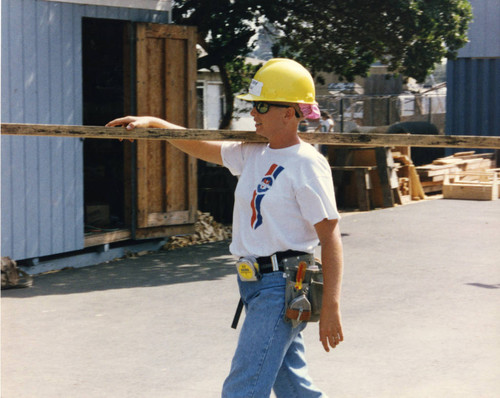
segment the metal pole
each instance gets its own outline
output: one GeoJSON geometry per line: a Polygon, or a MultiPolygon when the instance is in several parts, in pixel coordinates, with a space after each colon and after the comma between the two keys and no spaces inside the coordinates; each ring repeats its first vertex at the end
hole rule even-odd
{"type": "Polygon", "coordinates": [[[428,113],[429,111],[428,122],[431,123],[432,123],[432,98],[433,97],[429,96],[429,109],[428,113]]]}
{"type": "Polygon", "coordinates": [[[343,102],[343,98],[341,98],[340,101],[340,132],[343,133],[344,131],[344,115],[343,102]]]}

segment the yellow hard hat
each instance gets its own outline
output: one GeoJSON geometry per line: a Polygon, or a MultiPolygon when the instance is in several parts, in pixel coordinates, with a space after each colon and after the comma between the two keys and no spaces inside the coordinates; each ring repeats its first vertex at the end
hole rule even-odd
{"type": "Polygon", "coordinates": [[[291,102],[289,103],[315,104],[315,88],[313,79],[310,73],[299,63],[290,59],[280,58],[275,58],[266,62],[256,73],[251,83],[247,94],[237,96],[237,98],[248,101],[291,102]]]}

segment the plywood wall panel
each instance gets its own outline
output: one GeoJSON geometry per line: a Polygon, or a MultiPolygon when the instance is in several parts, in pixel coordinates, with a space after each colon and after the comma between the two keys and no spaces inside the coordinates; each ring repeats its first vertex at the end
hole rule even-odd
{"type": "MultiPolygon", "coordinates": [[[[195,90],[196,72],[196,63],[191,62],[196,56],[193,28],[174,26],[163,26],[152,24],[138,24],[137,29],[137,94],[138,110],[140,114],[156,116],[182,126],[190,126],[195,115],[196,105],[196,97],[191,94],[195,90]]],[[[194,215],[197,207],[196,184],[196,164],[183,153],[166,142],[154,142],[138,141],[138,228],[147,228],[194,222],[194,215]]]]}

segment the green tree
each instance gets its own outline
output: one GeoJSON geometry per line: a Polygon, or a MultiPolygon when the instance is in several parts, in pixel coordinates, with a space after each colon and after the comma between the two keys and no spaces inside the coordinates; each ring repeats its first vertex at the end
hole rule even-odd
{"type": "Polygon", "coordinates": [[[245,64],[244,57],[253,47],[251,40],[260,24],[259,19],[263,17],[261,10],[264,6],[258,6],[259,1],[251,0],[215,0],[211,1],[199,0],[180,0],[174,2],[173,13],[173,20],[176,24],[196,26],[198,31],[198,44],[203,48],[203,53],[198,60],[198,68],[211,68],[216,67],[220,73],[223,84],[226,101],[226,110],[221,121],[219,128],[228,128],[231,121],[234,109],[234,94],[241,91],[247,87],[258,66],[254,66],[245,64]]]}
{"type": "Polygon", "coordinates": [[[175,0],[172,18],[176,24],[197,25],[199,37],[198,42],[206,53],[199,61],[199,68],[217,66],[222,76],[228,108],[220,127],[228,128],[232,115],[234,94],[245,88],[256,67],[244,66],[244,56],[254,49],[253,39],[260,28],[272,27],[271,31],[275,36],[274,56],[285,56],[298,60],[313,72],[334,72],[344,79],[351,81],[357,76],[365,76],[373,62],[378,60],[388,65],[390,71],[422,81],[443,57],[454,58],[459,50],[467,41],[467,28],[472,17],[471,6],[467,0],[380,0],[376,2],[365,0],[274,0],[270,1],[248,0],[175,0]]]}
{"type": "Polygon", "coordinates": [[[313,73],[318,71],[333,72],[350,81],[356,76],[364,76],[373,62],[378,60],[387,65],[390,70],[423,83],[424,79],[444,57],[451,58],[456,57],[457,52],[467,41],[467,29],[472,16],[470,4],[465,0],[380,0],[376,2],[361,0],[349,0],[321,1],[304,0],[299,8],[295,2],[291,2],[293,9],[283,24],[279,27],[281,32],[287,32],[276,42],[277,55],[292,56],[308,65],[313,73]]]}

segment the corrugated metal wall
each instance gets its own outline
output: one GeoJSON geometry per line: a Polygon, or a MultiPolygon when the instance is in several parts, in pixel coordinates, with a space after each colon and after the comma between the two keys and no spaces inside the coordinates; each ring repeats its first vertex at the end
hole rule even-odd
{"type": "Polygon", "coordinates": [[[482,135],[487,136],[500,135],[500,58],[483,59],[459,58],[454,61],[449,61],[447,65],[447,102],[446,125],[446,135],[482,135]]]}
{"type": "Polygon", "coordinates": [[[472,7],[474,18],[469,26],[468,35],[469,41],[459,52],[459,57],[464,58],[477,58],[500,57],[500,40],[497,39],[500,37],[500,0],[469,0],[472,7]]]}
{"type": "MultiPolygon", "coordinates": [[[[2,76],[1,114],[2,122],[81,125],[82,121],[82,102],[81,21],[83,17],[118,19],[142,22],[168,23],[168,13],[136,9],[92,6],[48,2],[41,0],[2,0],[1,26],[2,76]]],[[[3,135],[1,142],[1,255],[17,259],[31,258],[82,249],[84,244],[83,197],[83,145],[79,139],[60,138],[9,137],[3,135]]]]}
{"type": "Polygon", "coordinates": [[[447,66],[447,94],[446,135],[469,135],[496,136],[500,135],[500,39],[500,0],[470,0],[473,10],[474,18],[469,27],[468,33],[469,43],[460,50],[457,59],[448,61],[447,66]]]}

